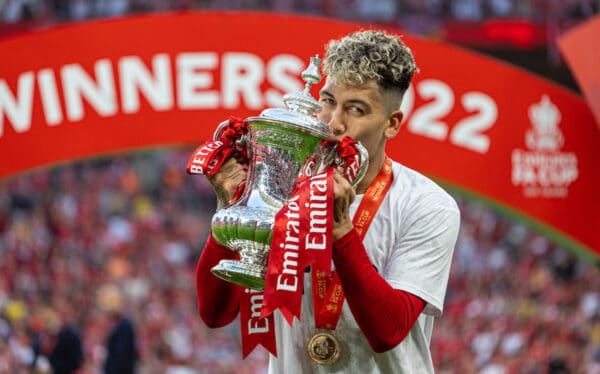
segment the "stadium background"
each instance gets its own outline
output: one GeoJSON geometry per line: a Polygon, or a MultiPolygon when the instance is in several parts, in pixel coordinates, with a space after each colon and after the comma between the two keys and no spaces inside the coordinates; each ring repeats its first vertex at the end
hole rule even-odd
{"type": "MultiPolygon", "coordinates": [[[[36,338],[48,333],[64,320],[75,324],[82,334],[86,356],[82,373],[94,373],[101,365],[109,321],[97,304],[96,291],[106,284],[118,285],[126,295],[127,312],[135,323],[143,372],[259,373],[266,371],[266,352],[258,350],[242,363],[237,325],[218,330],[208,330],[201,324],[195,312],[194,265],[207,233],[214,206],[212,191],[203,178],[186,176],[183,168],[192,149],[167,148],[76,162],[20,175],[0,182],[0,373],[27,372],[35,357],[36,338]]],[[[454,258],[444,316],[436,321],[432,345],[435,364],[439,373],[518,373],[600,372],[600,276],[597,265],[580,259],[522,223],[514,221],[485,206],[457,195],[462,213],[462,227],[454,258]]],[[[132,13],[211,9],[243,9],[301,13],[398,27],[411,33],[454,43],[492,55],[544,75],[574,90],[579,89],[554,43],[557,36],[598,12],[598,2],[588,1],[433,0],[429,1],[198,1],[74,0],[68,1],[0,0],[0,36],[8,36],[70,22],[80,22],[97,17],[122,17],[132,13]],[[491,27],[496,33],[482,32],[491,27]]]]}

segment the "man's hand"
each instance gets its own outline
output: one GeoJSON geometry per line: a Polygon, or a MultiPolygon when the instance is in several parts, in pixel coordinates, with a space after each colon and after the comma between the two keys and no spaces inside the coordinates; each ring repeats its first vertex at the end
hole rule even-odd
{"type": "Polygon", "coordinates": [[[334,212],[333,233],[333,240],[337,240],[353,229],[353,224],[350,217],[349,208],[355,197],[355,192],[351,185],[343,175],[337,170],[334,171],[334,212]]]}
{"type": "Polygon", "coordinates": [[[211,176],[207,176],[208,181],[210,182],[217,196],[217,211],[229,203],[234,196],[239,186],[245,181],[247,173],[247,166],[239,163],[234,157],[232,157],[225,161],[217,173],[211,176]]]}

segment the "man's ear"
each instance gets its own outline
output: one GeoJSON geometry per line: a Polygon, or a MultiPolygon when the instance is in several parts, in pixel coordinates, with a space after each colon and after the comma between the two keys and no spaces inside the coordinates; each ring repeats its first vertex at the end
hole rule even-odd
{"type": "Polygon", "coordinates": [[[391,139],[395,137],[398,133],[402,123],[403,113],[399,110],[397,110],[392,112],[390,116],[388,125],[384,131],[384,136],[385,134],[386,139],[391,139]]]}

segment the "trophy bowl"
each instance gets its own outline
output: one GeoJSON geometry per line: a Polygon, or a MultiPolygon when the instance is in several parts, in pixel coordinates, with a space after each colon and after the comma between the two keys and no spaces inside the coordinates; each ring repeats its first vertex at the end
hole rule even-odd
{"type": "MultiPolygon", "coordinates": [[[[248,133],[240,140],[246,148],[248,154],[249,166],[244,189],[239,199],[216,212],[211,221],[213,236],[218,242],[239,253],[240,260],[223,260],[211,270],[214,275],[230,282],[252,289],[261,291],[264,287],[268,256],[276,214],[283,206],[294,190],[296,180],[301,173],[305,175],[314,175],[340,162],[333,148],[322,145],[323,140],[333,140],[334,136],[329,126],[316,118],[316,114],[321,110],[321,106],[310,93],[311,84],[320,82],[321,78],[319,71],[320,60],[317,56],[312,58],[309,66],[301,75],[306,84],[303,92],[284,95],[285,108],[270,108],[263,111],[259,116],[247,118],[248,133]]],[[[368,155],[366,149],[357,143],[360,159],[359,171],[351,182],[355,186],[365,174],[368,163],[368,155]]],[[[219,137],[226,123],[224,121],[215,132],[215,140],[219,137]]]]}

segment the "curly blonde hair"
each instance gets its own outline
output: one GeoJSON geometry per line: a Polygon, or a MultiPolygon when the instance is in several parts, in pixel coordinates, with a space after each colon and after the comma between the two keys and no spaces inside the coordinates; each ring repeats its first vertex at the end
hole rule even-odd
{"type": "Polygon", "coordinates": [[[396,91],[403,93],[407,90],[414,73],[418,71],[411,50],[397,36],[391,35],[383,31],[373,30],[365,30],[351,33],[340,39],[330,41],[327,45],[323,66],[323,73],[337,84],[353,86],[358,86],[374,80],[382,89],[396,91]]]}

